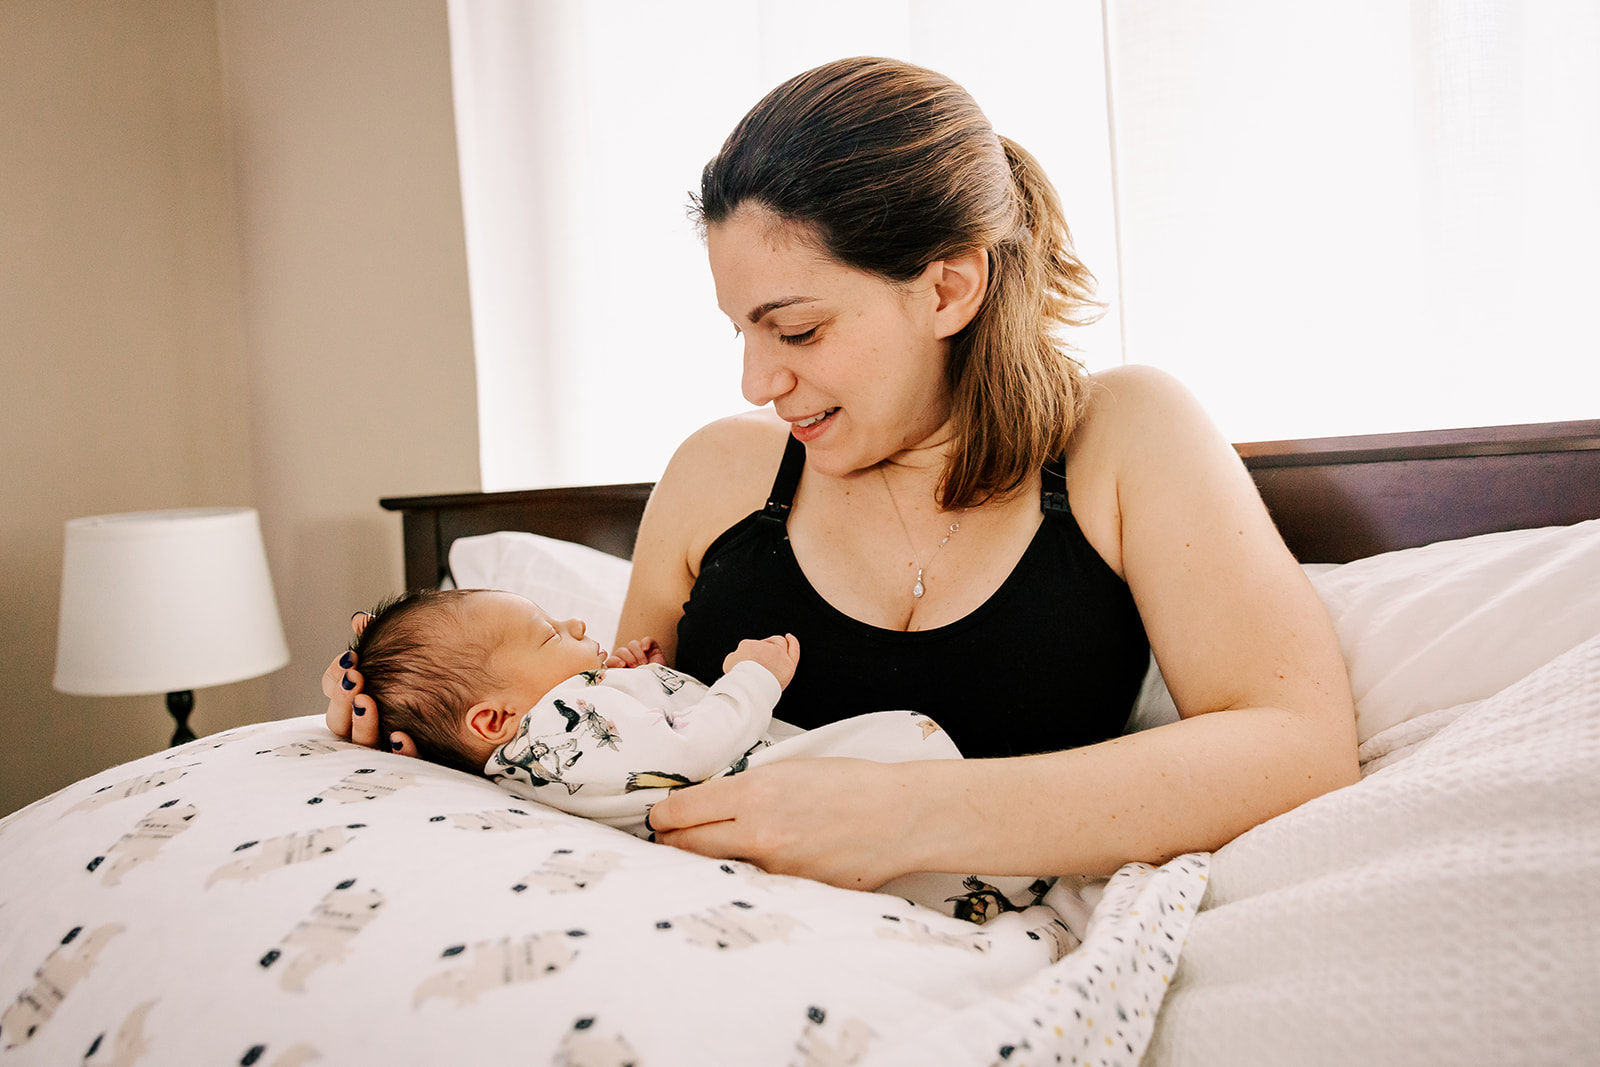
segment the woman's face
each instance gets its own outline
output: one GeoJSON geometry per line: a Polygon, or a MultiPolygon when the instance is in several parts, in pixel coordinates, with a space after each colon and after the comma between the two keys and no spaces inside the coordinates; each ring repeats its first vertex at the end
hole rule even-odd
{"type": "Polygon", "coordinates": [[[708,249],[719,305],[744,339],[743,394],[754,405],[770,404],[807,448],[807,467],[836,476],[862,471],[898,453],[937,440],[949,414],[943,371],[947,345],[935,335],[934,313],[939,297],[927,278],[898,286],[840,263],[801,238],[804,232],[763,209],[744,207],[724,222],[708,227],[708,249]]]}

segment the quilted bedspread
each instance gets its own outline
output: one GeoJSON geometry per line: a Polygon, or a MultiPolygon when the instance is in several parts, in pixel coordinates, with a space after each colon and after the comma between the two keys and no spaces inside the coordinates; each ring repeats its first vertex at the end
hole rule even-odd
{"type": "Polygon", "coordinates": [[[1573,1064],[1600,1060],[1600,641],[1597,636],[1487,699],[1435,711],[1396,725],[1362,745],[1363,781],[1317,799],[1243,835],[1213,855],[1211,889],[1194,924],[1146,1063],[1173,1067],[1274,1065],[1573,1064]]]}

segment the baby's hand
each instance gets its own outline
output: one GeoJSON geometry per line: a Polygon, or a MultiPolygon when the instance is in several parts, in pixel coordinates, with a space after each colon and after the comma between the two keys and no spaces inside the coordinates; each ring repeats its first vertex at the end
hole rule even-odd
{"type": "Polygon", "coordinates": [[[665,656],[656,640],[650,637],[630,641],[627,645],[613,650],[606,661],[606,667],[630,668],[642,666],[648,663],[666,665],[665,656]]]}
{"type": "Polygon", "coordinates": [[[723,669],[725,673],[741,662],[753,661],[768,669],[777,679],[781,687],[786,687],[792,679],[797,665],[800,651],[798,641],[793,635],[771,636],[761,641],[749,639],[742,640],[735,650],[724,660],[723,669]]]}

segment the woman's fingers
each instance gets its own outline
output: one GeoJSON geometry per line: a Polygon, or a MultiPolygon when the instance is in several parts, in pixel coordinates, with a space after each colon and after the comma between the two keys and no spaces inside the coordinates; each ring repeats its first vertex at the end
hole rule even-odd
{"type": "MultiPolygon", "coordinates": [[[[361,680],[359,672],[355,671],[353,654],[347,652],[330,664],[322,679],[322,688],[329,701],[325,718],[326,725],[331,732],[340,737],[353,737],[354,699],[360,692],[361,680]]],[[[368,697],[368,707],[373,707],[368,697]]]]}
{"type": "Polygon", "coordinates": [[[647,819],[650,828],[657,833],[722,822],[733,819],[737,803],[729,794],[729,787],[739,784],[729,778],[718,778],[696,785],[674,790],[665,798],[651,807],[647,819]]]}
{"type": "Polygon", "coordinates": [[[389,736],[389,750],[397,754],[415,758],[418,754],[415,744],[407,733],[400,731],[393,731],[389,736]]]}
{"type": "Polygon", "coordinates": [[[321,681],[322,691],[326,697],[333,698],[341,691],[340,683],[346,669],[354,665],[354,658],[352,653],[346,652],[333,660],[325,671],[321,681]]]}
{"type": "MultiPolygon", "coordinates": [[[[380,729],[375,699],[357,689],[350,694],[352,720],[349,736],[354,743],[369,747],[378,747],[379,733],[380,729]]],[[[355,680],[359,688],[359,675],[355,680]]]]}
{"type": "Polygon", "coordinates": [[[739,852],[742,843],[733,823],[729,821],[709,824],[673,831],[657,831],[654,840],[658,843],[712,858],[733,859],[761,864],[754,859],[748,858],[739,852]]]}

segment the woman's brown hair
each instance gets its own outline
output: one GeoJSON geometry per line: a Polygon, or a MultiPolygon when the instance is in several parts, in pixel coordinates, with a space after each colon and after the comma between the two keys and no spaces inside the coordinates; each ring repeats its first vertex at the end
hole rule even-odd
{"type": "Polygon", "coordinates": [[[744,204],[760,205],[785,220],[801,224],[837,261],[896,283],[908,283],[936,261],[983,249],[989,256],[989,280],[984,300],[972,321],[950,341],[946,373],[955,443],[938,488],[941,507],[967,507],[1010,492],[1062,451],[1083,409],[1084,372],[1056,331],[1091,321],[1099,314],[1090,272],[1075,256],[1058,197],[1036,160],[1012,141],[998,136],[966,91],[940,74],[896,60],[864,57],[836,61],[796,76],[773,90],[745,116],[704,170],[694,208],[702,226],[723,222],[744,204]]]}

